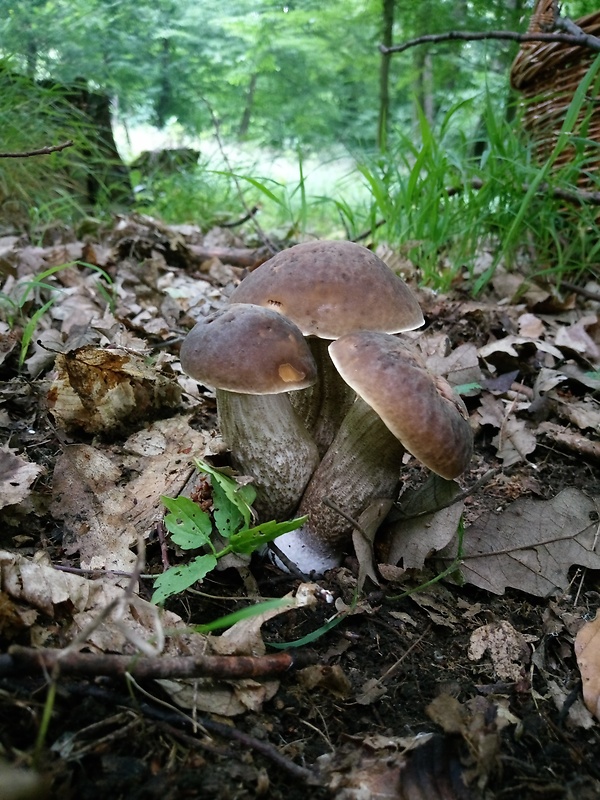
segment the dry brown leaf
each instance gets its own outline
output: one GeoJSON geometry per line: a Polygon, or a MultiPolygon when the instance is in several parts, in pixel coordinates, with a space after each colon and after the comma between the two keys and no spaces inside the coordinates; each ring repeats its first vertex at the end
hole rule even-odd
{"type": "Polygon", "coordinates": [[[176,408],[180,404],[181,391],[172,374],[168,368],[161,372],[137,354],[115,348],[100,348],[93,346],[86,346],[66,354],[58,354],[56,358],[57,374],[48,394],[49,409],[58,425],[68,430],[110,434],[131,430],[160,415],[166,409],[176,408]]]}
{"type": "MultiPolygon", "coordinates": [[[[251,679],[231,681],[219,681],[213,678],[189,680],[158,680],[162,687],[170,696],[172,700],[182,707],[228,716],[235,716],[250,711],[259,711],[264,703],[275,695],[279,686],[279,680],[256,681],[251,679]]],[[[206,638],[207,652],[220,655],[262,655],[267,651],[260,630],[264,622],[290,610],[301,607],[308,607],[316,604],[319,588],[314,584],[306,583],[299,586],[294,596],[288,594],[284,599],[287,604],[238,622],[219,636],[210,636],[206,638]]]]}
{"type": "Polygon", "coordinates": [[[581,318],[575,323],[569,326],[564,326],[559,329],[555,338],[555,342],[558,347],[563,347],[576,352],[595,364],[600,363],[600,323],[597,315],[591,315],[581,318]]]}
{"type": "Polygon", "coordinates": [[[43,467],[32,463],[13,453],[5,447],[0,447],[0,508],[20,503],[27,497],[31,485],[38,476],[44,472],[43,467]]]}
{"type": "Polygon", "coordinates": [[[0,589],[16,600],[27,603],[50,617],[64,616],[68,610],[72,615],[72,622],[64,621],[64,636],[73,638],[87,631],[80,644],[96,651],[120,653],[134,651],[131,642],[153,641],[157,636],[157,629],[167,629],[184,628],[181,618],[138,597],[126,598],[123,589],[103,579],[91,580],[85,577],[57,570],[52,567],[46,554],[39,551],[32,559],[5,551],[0,551],[0,589]],[[104,618],[105,610],[113,604],[113,611],[104,618]]]}
{"type": "Polygon", "coordinates": [[[431,473],[425,482],[415,489],[410,489],[402,493],[397,504],[399,508],[393,509],[389,517],[390,521],[381,532],[381,538],[385,548],[385,562],[390,565],[398,565],[401,561],[404,568],[420,569],[430,554],[441,549],[454,537],[463,508],[463,503],[453,501],[460,488],[456,482],[447,480],[431,473]]]}
{"type": "Polygon", "coordinates": [[[468,655],[470,660],[479,662],[487,651],[493,663],[495,672],[500,679],[516,682],[524,676],[524,669],[529,662],[531,653],[526,638],[507,621],[501,621],[484,625],[472,632],[470,639],[468,655]]]}
{"type": "Polygon", "coordinates": [[[503,462],[505,467],[509,467],[526,459],[527,455],[536,450],[537,442],[535,434],[525,421],[509,414],[505,419],[497,435],[493,437],[491,444],[497,449],[497,455],[503,462]]]}
{"type": "Polygon", "coordinates": [[[165,513],[160,500],[160,495],[177,496],[193,471],[192,458],[204,456],[207,437],[189,427],[189,417],[174,417],[155,423],[143,431],[134,434],[125,442],[123,455],[118,459],[109,448],[100,449],[87,445],[67,446],[57,460],[54,472],[52,510],[56,517],[64,521],[65,541],[69,552],[79,552],[82,566],[89,568],[105,568],[128,571],[136,560],[130,549],[139,536],[146,536],[165,513]]]}
{"type": "MultiPolygon", "coordinates": [[[[598,524],[598,508],[596,502],[577,489],[568,488],[549,501],[524,498],[517,500],[499,513],[486,513],[466,530],[463,546],[463,562],[460,569],[464,581],[500,595],[510,586],[536,596],[545,597],[568,587],[568,571],[574,564],[600,570],[600,547],[597,540],[598,524]]],[[[439,554],[448,560],[454,559],[456,544],[452,544],[439,554]]]]}
{"type": "Polygon", "coordinates": [[[575,638],[574,649],[582,679],[583,696],[586,707],[596,718],[600,720],[600,613],[598,613],[593,621],[588,622],[580,629],[575,638]]]}
{"type": "Polygon", "coordinates": [[[543,321],[537,316],[531,313],[524,313],[518,318],[519,332],[520,336],[533,339],[538,339],[543,336],[545,329],[543,321]]]}
{"type": "Polygon", "coordinates": [[[589,397],[581,401],[573,400],[569,402],[558,401],[557,406],[557,413],[562,417],[583,430],[590,429],[600,434],[600,406],[589,397]]]}

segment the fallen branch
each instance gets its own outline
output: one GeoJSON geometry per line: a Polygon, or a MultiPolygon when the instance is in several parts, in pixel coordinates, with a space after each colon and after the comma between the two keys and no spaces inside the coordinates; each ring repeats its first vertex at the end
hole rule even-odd
{"type": "Polygon", "coordinates": [[[151,657],[135,655],[119,655],[73,652],[69,653],[56,649],[40,649],[12,646],[6,655],[0,655],[0,676],[52,672],[55,668],[62,674],[85,676],[104,676],[119,677],[128,674],[137,679],[216,677],[222,680],[270,677],[314,662],[311,653],[288,653],[284,652],[255,657],[249,656],[163,656],[151,657]]]}
{"type": "Polygon", "coordinates": [[[201,262],[216,258],[222,262],[234,266],[245,267],[249,269],[254,269],[271,257],[271,252],[265,247],[256,249],[244,248],[208,248],[198,245],[188,245],[188,250],[193,259],[201,262]]]}
{"type": "Polygon", "coordinates": [[[69,140],[58,145],[44,147],[36,150],[23,152],[11,153],[0,153],[0,158],[25,158],[42,155],[48,155],[55,152],[59,152],[74,145],[73,140],[69,140]]]}
{"type": "Polygon", "coordinates": [[[428,34],[410,40],[402,44],[389,47],[380,44],[379,49],[384,55],[403,52],[415,46],[430,43],[438,43],[450,41],[506,40],[522,43],[527,42],[555,42],[587,47],[600,53],[600,38],[584,32],[579,29],[581,33],[520,33],[506,30],[486,31],[451,31],[439,34],[428,34]]]}

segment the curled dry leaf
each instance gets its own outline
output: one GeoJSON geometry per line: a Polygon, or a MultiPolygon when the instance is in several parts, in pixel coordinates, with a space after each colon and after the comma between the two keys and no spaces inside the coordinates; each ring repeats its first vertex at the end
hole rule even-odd
{"type": "Polygon", "coordinates": [[[582,685],[584,702],[589,711],[598,719],[600,719],[600,613],[598,613],[594,620],[585,624],[577,634],[574,645],[577,661],[582,678],[582,685]]]}
{"type": "Polygon", "coordinates": [[[19,503],[25,499],[34,480],[44,471],[42,467],[32,463],[4,448],[0,448],[0,508],[19,503]]]}
{"type": "Polygon", "coordinates": [[[59,354],[56,358],[56,376],[48,394],[48,406],[57,424],[67,430],[109,434],[126,432],[139,427],[145,422],[161,415],[165,410],[178,407],[181,397],[181,391],[172,374],[166,367],[161,373],[155,366],[149,365],[144,357],[118,348],[100,348],[93,346],[85,346],[66,354],[59,354]]]}
{"type": "Polygon", "coordinates": [[[165,513],[159,496],[178,496],[192,472],[191,457],[205,454],[207,436],[189,427],[189,416],[179,416],[156,422],[143,431],[133,434],[124,444],[122,458],[117,458],[110,448],[81,444],[68,446],[57,460],[54,472],[52,512],[63,521],[68,552],[79,551],[82,567],[130,570],[136,558],[130,549],[138,536],[146,536],[165,513]]]}
{"type": "Polygon", "coordinates": [[[507,621],[501,621],[482,626],[471,633],[468,655],[470,660],[479,661],[487,651],[493,663],[495,673],[501,680],[516,681],[523,677],[525,667],[530,661],[530,649],[524,636],[519,632],[507,621]]]}
{"type": "MultiPolygon", "coordinates": [[[[488,591],[501,595],[508,586],[542,597],[546,597],[569,586],[568,571],[573,564],[600,570],[600,548],[597,541],[598,510],[596,501],[575,488],[567,488],[549,501],[525,498],[518,499],[499,513],[492,512],[485,514],[467,529],[464,539],[463,560],[460,570],[464,580],[488,591]]],[[[455,545],[451,544],[439,554],[451,561],[455,555],[455,545]]]]}

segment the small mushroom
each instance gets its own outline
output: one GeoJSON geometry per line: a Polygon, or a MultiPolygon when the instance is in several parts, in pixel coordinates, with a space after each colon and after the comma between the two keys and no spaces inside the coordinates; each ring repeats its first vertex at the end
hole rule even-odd
{"type": "Polygon", "coordinates": [[[357,400],[343,421],[330,448],[308,484],[298,512],[309,515],[309,520],[301,529],[281,537],[277,543],[280,549],[303,570],[321,572],[339,563],[343,549],[351,534],[352,524],[323,502],[328,498],[355,520],[375,498],[393,498],[397,490],[404,451],[408,451],[434,472],[447,479],[454,479],[468,467],[472,453],[472,435],[465,406],[444,379],[431,375],[422,361],[407,343],[394,336],[377,332],[362,331],[345,335],[329,345],[332,361],[341,376],[358,394],[357,400]]]}
{"type": "Polygon", "coordinates": [[[319,379],[313,386],[290,399],[316,440],[321,456],[326,452],[341,422],[354,400],[354,394],[332,366],[326,342],[356,330],[370,330],[394,333],[413,329],[422,325],[424,320],[419,304],[404,281],[371,251],[355,243],[344,241],[317,241],[297,245],[281,252],[249,274],[232,293],[231,302],[252,303],[271,308],[291,319],[307,337],[317,365],[319,379]]]}
{"type": "Polygon", "coordinates": [[[319,461],[316,445],[290,403],[287,392],[306,388],[316,380],[316,366],[302,333],[290,320],[270,309],[248,304],[233,304],[196,324],[182,343],[180,357],[183,370],[193,378],[215,388],[221,433],[232,454],[232,459],[239,470],[255,479],[257,494],[255,505],[258,515],[264,519],[285,519],[296,510],[304,489],[319,461]]]}

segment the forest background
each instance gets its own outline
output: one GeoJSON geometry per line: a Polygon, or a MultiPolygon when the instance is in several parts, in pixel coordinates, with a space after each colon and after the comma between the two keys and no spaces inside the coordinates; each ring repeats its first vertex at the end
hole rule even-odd
{"type": "MultiPolygon", "coordinates": [[[[513,41],[456,41],[416,46],[397,54],[381,54],[378,44],[400,43],[422,35],[452,31],[526,30],[533,3],[522,0],[425,0],[416,4],[398,0],[273,3],[256,0],[168,0],[129,2],[38,0],[22,3],[0,0],[4,92],[0,96],[2,152],[22,152],[74,139],[74,148],[43,158],[3,160],[0,166],[0,197],[5,225],[32,228],[58,218],[76,220],[90,214],[86,172],[101,173],[102,190],[93,192],[93,213],[120,209],[111,182],[122,174],[98,169],[97,140],[86,119],[62,113],[73,86],[107,97],[119,157],[131,164],[132,206],[173,223],[190,222],[207,229],[215,223],[232,220],[258,205],[262,227],[282,239],[310,236],[357,239],[364,230],[399,248],[420,267],[422,282],[446,289],[458,273],[469,276],[474,289],[481,288],[490,272],[481,277],[480,253],[493,236],[508,263],[524,245],[536,249],[536,271],[556,274],[577,273],[596,259],[595,209],[583,209],[576,235],[565,235],[550,192],[523,202],[525,189],[540,169],[517,122],[519,96],[509,88],[510,67],[520,45],[513,41]],[[193,160],[174,169],[138,157],[141,150],[184,147],[193,150],[193,160]]],[[[576,162],[553,174],[553,185],[567,191],[575,185],[582,166],[576,162]]],[[[562,11],[573,19],[594,9],[591,0],[566,2],[562,11]]]]}

